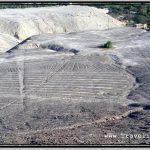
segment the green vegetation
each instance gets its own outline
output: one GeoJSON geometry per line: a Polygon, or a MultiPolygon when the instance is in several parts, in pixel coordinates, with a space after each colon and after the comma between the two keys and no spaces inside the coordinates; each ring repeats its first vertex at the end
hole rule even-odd
{"type": "Polygon", "coordinates": [[[108,8],[110,11],[110,15],[111,15],[116,18],[120,17],[121,15],[123,19],[120,20],[128,20],[130,25],[131,22],[132,24],[143,23],[147,23],[148,20],[150,20],[150,3],[143,2],[139,3],[135,2],[137,3],[122,3],[124,2],[120,3],[116,3],[118,2],[114,3],[113,2],[111,3],[106,3],[96,4],[93,6],[100,8],[108,8]]]}
{"type": "Polygon", "coordinates": [[[113,5],[115,4],[107,5],[103,5],[102,8],[109,8],[110,12],[111,12],[110,14],[117,17],[118,16],[124,16],[124,19],[130,21],[128,22],[133,22],[134,24],[141,23],[147,23],[147,22],[150,18],[150,3],[129,3],[125,4],[121,4],[113,5]]]}
{"type": "Polygon", "coordinates": [[[142,15],[139,15],[133,18],[134,23],[142,23],[143,24],[147,22],[148,21],[146,16],[142,15]]]}
{"type": "Polygon", "coordinates": [[[3,2],[5,3],[0,2],[0,9],[13,8],[23,8],[38,7],[47,7],[59,5],[69,5],[69,2],[3,2]]]}
{"type": "Polygon", "coordinates": [[[112,43],[111,41],[107,41],[104,45],[100,46],[103,48],[113,48],[112,43]]]}

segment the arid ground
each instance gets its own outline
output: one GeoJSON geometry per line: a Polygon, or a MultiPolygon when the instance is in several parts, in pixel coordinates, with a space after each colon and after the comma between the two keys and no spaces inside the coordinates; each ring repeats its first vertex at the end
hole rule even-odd
{"type": "Polygon", "coordinates": [[[1,45],[0,66],[0,144],[4,145],[8,144],[35,145],[81,145],[90,145],[139,144],[150,145],[150,41],[150,33],[144,30],[131,27],[126,27],[119,22],[108,15],[102,12],[102,10],[90,7],[80,6],[62,6],[64,7],[40,8],[28,9],[0,10],[0,24],[1,28],[0,41],[1,45]],[[112,41],[113,48],[101,48],[108,41],[112,41]]]}

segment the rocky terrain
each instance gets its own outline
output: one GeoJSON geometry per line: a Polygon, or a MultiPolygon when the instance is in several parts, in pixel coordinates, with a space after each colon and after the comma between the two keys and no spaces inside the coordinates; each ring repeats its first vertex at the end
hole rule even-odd
{"type": "MultiPolygon", "coordinates": [[[[39,28],[38,32],[33,33],[28,31],[26,35],[22,35],[14,28],[15,32],[7,30],[6,34],[10,35],[18,40],[24,39],[18,44],[14,45],[5,52],[0,55],[0,126],[1,135],[0,144],[44,144],[48,145],[55,144],[101,144],[99,145],[108,144],[150,144],[149,136],[150,130],[149,126],[150,122],[150,102],[149,104],[150,95],[149,91],[150,87],[150,77],[149,73],[150,65],[150,54],[149,50],[150,46],[150,33],[139,29],[126,27],[116,24],[112,25],[109,29],[106,25],[108,15],[94,8],[73,6],[66,7],[58,7],[57,21],[66,22],[67,30],[56,30],[59,32],[70,32],[68,33],[58,33],[52,34],[54,30],[43,31],[39,28]],[[64,14],[72,14],[71,19],[78,16],[88,14],[88,10],[97,13],[101,16],[98,21],[100,26],[85,21],[84,25],[75,29],[74,26],[68,26],[66,21],[60,20],[64,14]],[[109,40],[113,42],[113,48],[107,49],[100,47],[109,40]]],[[[4,18],[17,13],[19,23],[26,17],[25,10],[2,10],[4,18]]],[[[35,9],[28,9],[29,17],[36,14],[35,9]]],[[[51,9],[45,8],[45,15],[54,12],[54,8],[51,9]]],[[[40,15],[44,14],[44,8],[39,8],[40,15]]],[[[72,19],[68,22],[72,23],[72,19]]],[[[27,27],[31,30],[31,26],[27,27]]]]}

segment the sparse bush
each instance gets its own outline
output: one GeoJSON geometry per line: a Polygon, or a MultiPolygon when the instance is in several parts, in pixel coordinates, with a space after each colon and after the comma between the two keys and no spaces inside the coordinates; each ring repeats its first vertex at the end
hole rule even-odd
{"type": "Polygon", "coordinates": [[[112,47],[112,42],[111,41],[107,41],[102,47],[103,48],[112,48],[113,46],[112,47]]]}

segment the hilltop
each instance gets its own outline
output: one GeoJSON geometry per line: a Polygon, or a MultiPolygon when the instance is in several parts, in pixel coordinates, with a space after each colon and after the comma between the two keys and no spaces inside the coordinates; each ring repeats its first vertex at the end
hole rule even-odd
{"type": "MultiPolygon", "coordinates": [[[[29,37],[33,35],[36,35],[46,33],[58,33],[71,32],[75,32],[85,30],[90,30],[95,29],[100,30],[107,29],[109,28],[122,26],[121,22],[104,13],[102,9],[98,9],[93,7],[83,6],[54,6],[52,7],[35,8],[13,9],[1,9],[0,12],[0,29],[1,37],[3,33],[4,34],[8,35],[8,37],[6,41],[5,42],[9,41],[9,37],[10,35],[10,41],[12,38],[16,41],[15,39],[24,40],[29,37]]],[[[14,44],[11,45],[14,46],[14,44]]]]}

